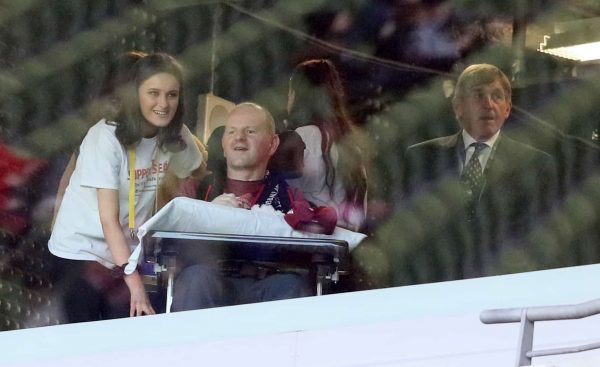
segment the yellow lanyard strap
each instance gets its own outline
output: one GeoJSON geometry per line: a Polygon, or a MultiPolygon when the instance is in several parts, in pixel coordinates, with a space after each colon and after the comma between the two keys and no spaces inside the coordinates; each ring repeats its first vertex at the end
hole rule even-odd
{"type": "Polygon", "coordinates": [[[135,229],[135,147],[131,147],[129,150],[129,203],[129,227],[132,238],[134,237],[135,229]]]}

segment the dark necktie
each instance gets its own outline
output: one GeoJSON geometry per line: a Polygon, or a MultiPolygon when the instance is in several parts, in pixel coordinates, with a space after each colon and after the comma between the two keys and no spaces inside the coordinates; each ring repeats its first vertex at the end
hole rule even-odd
{"type": "Polygon", "coordinates": [[[483,170],[479,158],[481,151],[487,146],[483,143],[476,142],[471,144],[475,149],[470,159],[464,168],[461,177],[461,179],[466,185],[469,190],[469,194],[473,195],[475,197],[479,195],[482,186],[483,180],[483,170]]]}

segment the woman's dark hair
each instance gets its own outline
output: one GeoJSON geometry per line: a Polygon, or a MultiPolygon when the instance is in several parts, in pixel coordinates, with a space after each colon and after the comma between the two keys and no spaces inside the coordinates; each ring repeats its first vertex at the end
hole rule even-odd
{"type": "MultiPolygon", "coordinates": [[[[120,55],[112,62],[108,66],[107,72],[99,93],[96,97],[99,101],[103,102],[100,109],[98,118],[105,118],[112,121],[116,120],[117,114],[121,107],[122,92],[121,89],[125,87],[130,79],[133,66],[138,60],[146,56],[146,53],[139,51],[129,51],[120,55]]],[[[98,121],[95,117],[93,120],[98,121]]]]}
{"type": "MultiPolygon", "coordinates": [[[[98,93],[91,96],[90,107],[87,116],[91,122],[95,123],[103,118],[109,121],[118,121],[118,115],[122,105],[123,91],[130,79],[133,66],[139,59],[147,55],[147,54],[141,51],[129,51],[118,55],[116,58],[108,60],[104,72],[100,88],[98,93]]],[[[79,144],[72,152],[77,156],[79,153],[79,147],[85,136],[88,130],[84,130],[81,134],[78,140],[79,144]]]]}
{"type": "Polygon", "coordinates": [[[367,182],[365,160],[365,150],[361,148],[362,143],[359,138],[355,127],[348,111],[344,89],[341,78],[334,64],[329,59],[315,59],[302,62],[294,68],[290,81],[290,97],[293,93],[293,101],[288,101],[288,122],[292,128],[308,125],[315,125],[319,127],[322,133],[322,150],[326,168],[326,183],[333,197],[335,176],[339,174],[341,181],[346,192],[346,199],[357,207],[363,207],[367,188],[367,182]],[[334,143],[339,151],[338,167],[337,172],[330,157],[331,148],[334,143]]]}
{"type": "Polygon", "coordinates": [[[143,136],[143,128],[147,122],[143,116],[140,108],[138,90],[140,85],[149,78],[159,73],[167,73],[173,76],[180,83],[179,100],[176,112],[171,122],[165,127],[158,129],[158,141],[159,147],[172,151],[179,151],[185,148],[185,144],[180,134],[183,123],[184,107],[183,82],[183,75],[181,65],[171,56],[164,53],[153,53],[141,58],[133,65],[130,78],[125,89],[121,108],[117,118],[116,135],[120,143],[126,146],[139,142],[143,136]]]}
{"type": "Polygon", "coordinates": [[[137,51],[133,50],[119,55],[109,66],[106,78],[105,79],[100,90],[99,97],[110,96],[117,93],[119,88],[124,86],[130,78],[132,66],[140,59],[148,55],[141,51],[137,51]]]}

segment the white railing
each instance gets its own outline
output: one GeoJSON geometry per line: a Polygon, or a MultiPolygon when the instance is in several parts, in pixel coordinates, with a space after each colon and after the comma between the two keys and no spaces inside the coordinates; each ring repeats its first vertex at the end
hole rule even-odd
{"type": "Polygon", "coordinates": [[[561,354],[576,353],[596,349],[600,349],[600,342],[582,345],[533,351],[534,322],[539,321],[550,321],[579,319],[595,315],[600,313],[600,299],[590,301],[573,305],[564,305],[521,308],[498,309],[486,310],[480,314],[480,320],[485,324],[510,323],[521,322],[516,366],[529,366],[533,357],[537,357],[561,354]]]}

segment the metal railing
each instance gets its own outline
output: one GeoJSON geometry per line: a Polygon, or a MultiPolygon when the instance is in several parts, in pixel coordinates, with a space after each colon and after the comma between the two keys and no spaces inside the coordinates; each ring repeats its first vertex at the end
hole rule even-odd
{"type": "Polygon", "coordinates": [[[552,355],[574,353],[596,349],[600,349],[600,342],[576,346],[539,350],[533,351],[534,322],[539,321],[551,321],[579,319],[595,315],[600,313],[600,299],[572,305],[563,305],[521,308],[515,308],[484,310],[480,315],[480,320],[485,324],[509,323],[520,322],[520,331],[516,366],[527,366],[531,365],[532,358],[552,355]]]}

